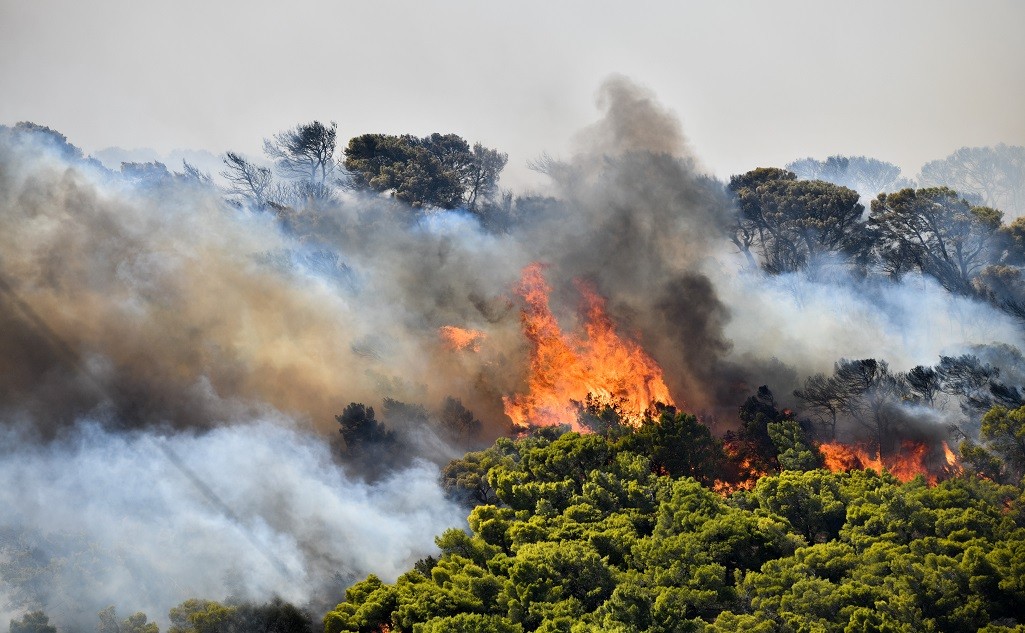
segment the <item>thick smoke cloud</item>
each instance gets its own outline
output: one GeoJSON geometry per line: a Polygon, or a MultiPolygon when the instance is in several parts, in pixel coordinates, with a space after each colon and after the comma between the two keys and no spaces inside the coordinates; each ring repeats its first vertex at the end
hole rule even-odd
{"type": "Polygon", "coordinates": [[[741,354],[753,358],[776,357],[787,364],[800,369],[802,375],[830,371],[834,362],[841,357],[886,359],[895,370],[906,370],[918,365],[934,365],[942,354],[977,353],[971,346],[1005,342],[1020,345],[1022,338],[1021,326],[1006,315],[981,302],[950,294],[930,278],[910,277],[900,282],[854,280],[844,276],[820,279],[801,274],[766,276],[750,271],[724,271],[715,277],[724,301],[733,307],[733,317],[726,331],[741,354]]]}
{"type": "MultiPolygon", "coordinates": [[[[335,209],[327,221],[340,226],[330,252],[309,246],[302,237],[284,232],[271,214],[241,211],[225,204],[218,192],[173,181],[134,183],[43,151],[30,139],[17,139],[0,147],[0,277],[3,281],[3,370],[0,403],[7,419],[24,419],[39,436],[50,437],[85,413],[125,426],[211,427],[226,420],[243,419],[267,406],[307,420],[324,431],[334,428],[334,417],[348,401],[374,401],[386,396],[436,403],[448,393],[446,379],[438,380],[439,366],[432,360],[444,351],[436,333],[439,325],[481,317],[468,296],[490,303],[506,283],[504,266],[487,265],[493,248],[485,238],[460,240],[457,226],[410,226],[397,204],[369,202],[364,209],[335,209]]],[[[515,279],[514,265],[506,277],[515,279]]]]}
{"type": "MultiPolygon", "coordinates": [[[[433,466],[411,461],[416,454],[438,465],[459,452],[420,418],[385,420],[400,435],[405,467],[367,484],[347,461],[348,477],[333,461],[326,436],[337,438],[335,416],[353,400],[379,408],[384,397],[435,409],[446,395],[456,396],[485,423],[484,441],[506,430],[501,397],[525,390],[528,351],[514,289],[524,265],[540,260],[553,287],[552,309],[567,330],[579,325],[577,279],[589,282],[603,295],[620,332],[637,340],[662,365],[670,392],[685,407],[734,424],[738,404],[763,383],[784,399],[808,374],[828,372],[838,358],[884,358],[898,371],[997,341],[1021,347],[1021,328],[987,305],[955,297],[921,277],[900,283],[852,279],[845,274],[768,276],[748,269],[724,235],[733,210],[721,184],[702,174],[677,118],[644,89],[616,76],[599,89],[600,121],[578,133],[576,154],[548,165],[553,197],[534,199],[530,217],[497,234],[463,212],[417,212],[385,198],[345,194],[338,201],[279,216],[230,206],[217,190],[171,177],[134,181],[58,148],[39,135],[0,130],[0,424],[6,433],[0,469],[4,485],[3,556],[34,572],[0,591],[10,613],[34,603],[67,620],[113,603],[124,613],[142,608],[155,618],[187,596],[221,597],[231,590],[252,597],[338,600],[345,581],[373,572],[389,577],[431,550],[433,535],[462,519],[443,499],[433,466]],[[450,349],[438,332],[445,325],[482,331],[479,351],[450,349]]],[[[915,417],[937,425],[945,421],[932,411],[915,417]]],[[[1007,349],[999,357],[1018,363],[1022,357],[1007,349]]]]}
{"type": "Polygon", "coordinates": [[[339,601],[346,586],[372,572],[392,579],[433,548],[433,535],[463,522],[464,511],[446,500],[437,483],[438,469],[420,462],[370,486],[346,476],[335,465],[322,439],[275,419],[218,428],[203,434],[183,433],[164,437],[150,432],[112,433],[92,424],[82,425],[62,440],[44,445],[22,445],[7,433],[0,458],[0,503],[5,509],[0,528],[0,553],[5,581],[0,587],[0,617],[4,622],[26,610],[42,608],[59,623],[92,631],[96,612],[113,603],[124,614],[140,610],[161,621],[170,607],[192,597],[222,599],[230,593],[238,598],[263,600],[272,595],[320,609],[339,601]]]}
{"type": "Polygon", "coordinates": [[[887,357],[895,369],[936,362],[936,355],[998,340],[1018,344],[1018,330],[1007,318],[986,306],[950,296],[921,278],[902,284],[858,282],[844,275],[768,277],[745,268],[724,237],[733,210],[721,184],[701,174],[674,114],[663,108],[649,92],[615,76],[598,91],[602,119],[577,134],[577,153],[550,167],[555,198],[540,205],[534,217],[499,235],[482,230],[473,217],[451,212],[420,214],[387,199],[356,197],[294,214],[286,231],[272,214],[241,211],[224,204],[217,192],[177,182],[129,183],[91,167],[8,143],[4,148],[0,272],[13,292],[5,293],[4,379],[0,394],[8,419],[28,419],[32,428],[47,436],[86,413],[119,426],[207,427],[251,416],[269,407],[333,433],[334,417],[349,400],[377,404],[384,397],[436,407],[446,395],[457,396],[485,422],[492,436],[504,428],[500,397],[525,389],[526,350],[514,288],[522,267],[541,260],[555,289],[551,307],[569,329],[574,327],[579,299],[573,281],[588,280],[608,299],[610,312],[624,333],[637,338],[663,367],[673,396],[689,408],[730,418],[738,402],[764,382],[784,397],[807,374],[828,370],[838,357],[887,357]],[[448,350],[437,332],[448,325],[479,330],[486,334],[478,352],[448,350]],[[43,336],[18,302],[37,314],[55,336],[43,336]]]}

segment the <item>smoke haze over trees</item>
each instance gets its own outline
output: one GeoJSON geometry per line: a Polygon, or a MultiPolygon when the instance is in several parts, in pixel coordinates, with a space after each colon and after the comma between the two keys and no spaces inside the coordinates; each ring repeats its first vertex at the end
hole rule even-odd
{"type": "MultiPolygon", "coordinates": [[[[455,134],[361,134],[343,142],[334,123],[304,122],[266,138],[264,159],[227,150],[218,179],[192,166],[128,162],[112,172],[52,129],[24,123],[0,129],[0,415],[4,519],[0,557],[18,580],[0,587],[0,619],[50,626],[25,614],[41,610],[65,631],[113,604],[122,615],[143,611],[166,627],[165,613],[190,598],[241,601],[191,606],[214,611],[281,600],[323,611],[336,604],[352,582],[350,604],[399,604],[390,585],[417,560],[443,552],[442,562],[402,581],[415,585],[466,575],[479,603],[500,593],[490,563],[502,551],[510,579],[505,614],[474,611],[482,626],[535,627],[572,606],[627,627],[625,604],[675,573],[654,545],[630,567],[627,540],[680,537],[673,555],[749,538],[758,544],[751,559],[736,559],[727,544],[685,572],[709,581],[676,597],[712,623],[740,593],[734,571],[748,572],[744,595],[786,593],[759,574],[763,563],[798,566],[803,546],[832,546],[845,523],[827,513],[815,526],[787,517],[769,483],[728,503],[699,487],[742,478],[727,464],[740,453],[770,471],[815,469],[814,441],[837,438],[869,443],[889,457],[906,436],[960,442],[969,465],[1013,486],[1024,462],[1016,451],[1025,383],[1025,243],[1012,181],[1017,148],[1002,146],[924,166],[917,189],[881,160],[843,156],[758,168],[722,182],[702,172],[679,122],[649,91],[618,75],[600,87],[599,120],[579,133],[573,154],[541,161],[551,184],[546,196],[502,190],[506,154],[455,134]],[[607,299],[608,320],[657,360],[676,405],[628,434],[603,402],[589,410],[595,439],[538,439],[469,454],[469,468],[444,466],[512,432],[503,399],[526,390],[529,351],[515,287],[525,266],[543,263],[553,316],[567,328],[587,329],[577,305],[582,284],[607,299]],[[573,534],[578,522],[604,522],[600,536],[559,549],[547,529],[573,534]],[[518,581],[551,572],[594,579],[565,590],[518,581]],[[701,522],[680,527],[671,505],[701,499],[701,522]],[[602,465],[654,492],[644,497],[580,464],[602,465]],[[559,472],[542,458],[555,449],[574,452],[559,472]],[[760,503],[778,513],[762,524],[744,513],[760,503]],[[469,518],[454,499],[489,505],[469,518]],[[968,179],[969,164],[993,177],[968,179]]],[[[893,480],[804,476],[801,486],[842,487],[845,508],[866,487],[878,492],[882,514],[899,493],[893,480]]],[[[1010,493],[986,484],[963,493],[993,506],[1010,493]]],[[[985,520],[986,537],[998,550],[1010,536],[985,520]]],[[[862,524],[849,524],[842,547],[858,545],[862,524]]],[[[370,622],[369,607],[333,621],[370,622]]],[[[907,489],[931,509],[938,493],[907,489]]]]}

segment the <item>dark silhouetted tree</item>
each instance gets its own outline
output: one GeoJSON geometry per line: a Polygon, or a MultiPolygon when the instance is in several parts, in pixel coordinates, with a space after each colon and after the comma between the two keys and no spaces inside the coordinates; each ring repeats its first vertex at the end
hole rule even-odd
{"type": "Polygon", "coordinates": [[[49,623],[49,617],[42,611],[27,612],[20,620],[10,619],[9,629],[10,633],[56,633],[57,628],[49,623]]]}
{"type": "Polygon", "coordinates": [[[724,478],[727,459],[720,442],[712,436],[708,428],[693,416],[678,411],[672,407],[663,407],[657,418],[644,420],[634,434],[625,438],[625,445],[628,449],[649,457],[654,471],[674,477],[689,476],[710,487],[716,480],[724,478]]]}
{"type": "Polygon", "coordinates": [[[751,250],[757,251],[762,269],[775,274],[793,272],[820,265],[833,257],[865,265],[869,242],[862,217],[864,209],[858,202],[859,196],[856,191],[825,182],[798,180],[793,172],[772,168],[761,168],[731,178],[728,188],[735,195],[738,213],[730,238],[752,263],[751,250]]]}
{"type": "Polygon", "coordinates": [[[262,209],[266,207],[273,182],[273,176],[270,169],[256,165],[235,152],[227,152],[223,161],[225,168],[220,174],[229,182],[228,193],[249,204],[256,209],[262,209]]]}
{"type": "MultiPolygon", "coordinates": [[[[741,427],[737,433],[729,432],[724,440],[732,455],[734,463],[742,463],[750,473],[762,473],[779,472],[780,466],[777,458],[778,450],[768,431],[769,424],[779,422],[791,417],[790,413],[781,411],[777,408],[775,399],[770,389],[763,385],[740,406],[739,413],[741,427]]],[[[746,478],[749,473],[741,473],[746,478]]]]}
{"type": "Polygon", "coordinates": [[[194,184],[207,186],[212,184],[212,180],[209,174],[200,170],[200,169],[183,158],[183,171],[174,175],[185,181],[194,184]]]}
{"type": "Polygon", "coordinates": [[[985,412],[995,406],[1001,406],[1015,408],[1025,404],[1022,393],[1017,387],[1007,385],[1000,381],[1000,369],[982,361],[976,355],[966,354],[958,356],[940,356],[940,362],[935,368],[942,391],[959,398],[964,412],[971,418],[976,420],[985,412]]]}
{"type": "Polygon", "coordinates": [[[472,149],[472,159],[466,170],[464,179],[466,190],[464,198],[467,209],[476,213],[480,211],[483,202],[492,199],[497,189],[498,179],[508,160],[508,155],[497,150],[488,148],[479,143],[475,143],[472,149]]]}
{"type": "Polygon", "coordinates": [[[398,199],[416,208],[435,207],[450,209],[463,205],[472,211],[479,212],[483,200],[495,193],[498,177],[507,160],[507,156],[476,143],[472,150],[465,140],[454,134],[435,134],[421,138],[410,135],[395,136],[380,134],[366,134],[350,139],[345,151],[345,167],[351,174],[351,183],[356,189],[391,193],[398,199]]]}
{"type": "Polygon", "coordinates": [[[926,189],[905,189],[893,194],[882,194],[872,202],[870,225],[877,235],[876,246],[888,272],[897,277],[914,269],[932,277],[950,292],[969,296],[977,294],[973,281],[994,256],[1001,215],[998,211],[984,207],[973,207],[950,188],[930,188],[926,189]]]}
{"type": "Polygon", "coordinates": [[[159,633],[159,626],[154,622],[149,622],[145,613],[137,612],[121,621],[117,617],[115,606],[109,606],[98,613],[99,620],[98,633],[159,633]]]}
{"type": "Polygon", "coordinates": [[[273,159],[281,174],[287,177],[305,180],[323,185],[327,182],[327,178],[334,172],[337,126],[335,122],[325,125],[318,121],[301,124],[277,134],[272,138],[264,140],[264,149],[266,154],[273,159]]]}
{"type": "Polygon", "coordinates": [[[482,423],[474,416],[473,412],[465,408],[460,400],[450,396],[445,398],[440,416],[440,426],[451,435],[464,441],[472,440],[478,436],[482,428],[482,423]]]}
{"type": "Polygon", "coordinates": [[[903,375],[903,379],[907,387],[910,398],[913,402],[920,403],[932,407],[935,403],[935,399],[941,390],[942,385],[940,376],[935,369],[919,365],[913,368],[903,375]]]}
{"type": "Polygon", "coordinates": [[[805,384],[805,388],[795,391],[795,396],[805,401],[810,408],[829,416],[834,434],[836,420],[841,417],[852,421],[869,432],[876,448],[884,453],[888,450],[887,441],[893,437],[893,432],[906,420],[900,410],[909,390],[902,375],[891,373],[887,362],[874,359],[849,360],[842,359],[835,363],[833,375],[828,377],[821,374],[809,378],[805,384]]]}
{"type": "Polygon", "coordinates": [[[368,407],[361,403],[350,403],[340,415],[336,416],[336,420],[341,427],[339,431],[345,442],[347,449],[351,451],[371,445],[388,444],[395,442],[395,435],[382,424],[376,420],[373,407],[368,407]]]}

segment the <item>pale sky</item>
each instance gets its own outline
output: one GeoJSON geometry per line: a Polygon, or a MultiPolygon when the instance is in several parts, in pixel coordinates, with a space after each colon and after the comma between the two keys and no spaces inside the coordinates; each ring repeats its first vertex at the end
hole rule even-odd
{"type": "Polygon", "coordinates": [[[0,0],[0,124],[28,120],[56,128],[89,153],[112,145],[127,148],[234,150],[258,156],[263,138],[295,124],[316,119],[337,121],[343,139],[365,132],[410,133],[452,132],[510,153],[507,185],[531,184],[533,176],[523,165],[543,151],[566,157],[574,132],[596,119],[595,93],[605,77],[618,72],[651,89],[682,121],[684,130],[705,167],[720,176],[809,156],[864,154],[897,163],[912,177],[923,163],[966,145],[1025,144],[1025,1],[953,1],[767,2],[724,0],[692,2],[504,1],[483,0],[336,2],[292,1],[0,0]]]}

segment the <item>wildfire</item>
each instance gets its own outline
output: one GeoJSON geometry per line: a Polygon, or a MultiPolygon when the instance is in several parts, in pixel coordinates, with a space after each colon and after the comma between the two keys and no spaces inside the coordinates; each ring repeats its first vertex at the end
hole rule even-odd
{"type": "MultiPolygon", "coordinates": [[[[821,444],[818,448],[824,459],[826,468],[834,472],[843,472],[855,469],[871,469],[881,472],[885,469],[901,482],[907,482],[922,474],[930,484],[935,484],[940,473],[935,469],[929,467],[930,449],[925,443],[909,440],[902,440],[900,449],[895,455],[883,458],[878,452],[874,456],[863,446],[856,444],[846,444],[835,442],[821,444]]],[[[944,458],[947,468],[939,470],[946,473],[957,472],[960,468],[956,456],[943,441],[944,458]]]]}
{"type": "Polygon", "coordinates": [[[654,402],[673,404],[660,367],[636,342],[620,338],[605,310],[605,301],[598,293],[583,283],[576,284],[584,301],[584,326],[582,335],[563,333],[549,307],[550,288],[543,275],[543,265],[534,263],[524,269],[517,291],[527,304],[521,314],[523,329],[531,348],[527,393],[504,398],[505,412],[517,426],[570,424],[577,428],[575,403],[583,402],[589,394],[601,401],[618,403],[627,420],[638,420],[654,402]]]}
{"type": "Polygon", "coordinates": [[[465,329],[453,326],[443,326],[439,328],[439,335],[446,346],[453,351],[466,350],[476,352],[480,351],[482,342],[486,336],[484,332],[477,330],[469,329],[465,329]]]}

